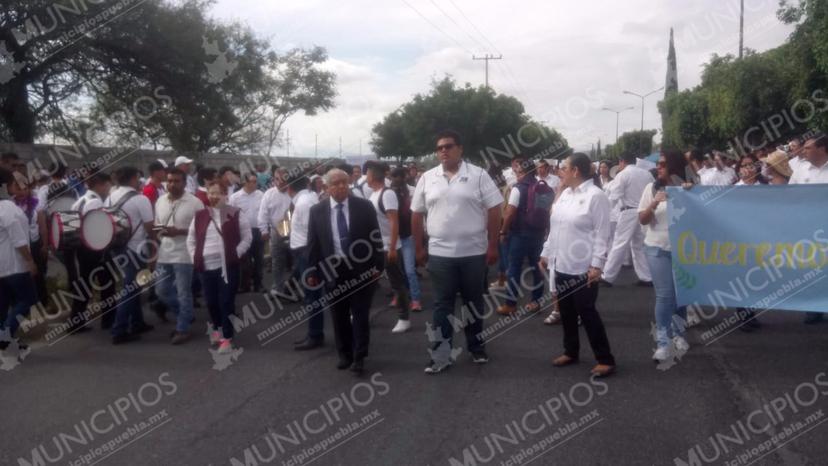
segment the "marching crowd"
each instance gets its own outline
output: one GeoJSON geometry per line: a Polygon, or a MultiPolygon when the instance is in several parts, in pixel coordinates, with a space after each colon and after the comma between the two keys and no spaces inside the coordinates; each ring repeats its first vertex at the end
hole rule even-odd
{"type": "MultiPolygon", "coordinates": [[[[193,168],[194,161],[181,155],[170,167],[161,160],[148,166],[146,178],[136,167],[123,167],[110,174],[92,170],[70,173],[58,163],[47,173],[29,173],[16,153],[3,154],[0,169],[0,351],[12,346],[28,350],[16,333],[33,305],[50,305],[45,278],[48,254],[55,253],[66,268],[73,297],[65,333],[86,332],[97,318],[116,344],[130,343],[154,328],[145,322],[141,298],[145,290],[152,309],[163,322],[171,315],[176,323],[169,341],[176,346],[193,338],[194,310],[203,298],[209,315],[209,341],[222,353],[232,352],[236,293],[261,292],[269,298],[301,303],[307,319],[307,335],[293,347],[297,350],[311,350],[325,345],[325,311],[331,314],[339,368],[362,373],[370,342],[369,314],[378,279],[386,275],[397,311],[396,334],[411,330],[410,313],[424,310],[417,266],[426,266],[433,291],[428,373],[440,373],[455,361],[440,354],[452,345],[458,293],[462,299],[467,347],[474,363],[489,362],[484,335],[485,293],[503,297],[495,311],[501,317],[550,311],[542,322],[563,327],[563,353],[552,361],[555,367],[577,363],[580,351],[579,326],[583,327],[597,363],[590,372],[599,377],[611,375],[617,366],[596,303],[600,287],[614,287],[622,267],[630,264],[638,279],[637,285],[654,288],[657,349],[652,359],[663,362],[675,351],[688,351],[685,328],[698,319],[677,305],[671,260],[666,186],[731,185],[828,183],[828,138],[817,133],[794,139],[774,152],[764,149],[738,157],[718,152],[661,150],[655,169],[642,168],[633,154],[622,154],[615,168],[578,152],[554,163],[515,155],[509,168],[480,167],[464,160],[462,136],[446,130],[435,137],[438,166],[424,172],[415,166],[393,168],[377,160],[358,166],[323,166],[309,173],[260,166],[246,174],[229,168],[193,168]],[[153,271],[147,286],[137,286],[143,270],[153,271]],[[99,228],[100,211],[106,212],[112,228],[99,228]],[[497,279],[489,284],[487,268],[497,265],[497,279]],[[273,283],[264,284],[264,267],[272,273],[273,283]],[[90,312],[92,301],[112,304],[90,312]],[[530,270],[532,284],[522,279],[530,270]]],[[[751,309],[738,309],[744,331],[756,330],[761,325],[751,309]]],[[[806,323],[820,322],[822,313],[808,313],[806,323]]]]}

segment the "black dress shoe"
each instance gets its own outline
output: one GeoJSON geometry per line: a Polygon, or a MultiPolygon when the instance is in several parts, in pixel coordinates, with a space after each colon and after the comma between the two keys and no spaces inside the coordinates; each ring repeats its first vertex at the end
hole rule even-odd
{"type": "Polygon", "coordinates": [[[353,362],[351,359],[341,358],[340,359],[336,367],[337,367],[338,370],[344,370],[349,368],[352,366],[353,362]]]}
{"type": "Polygon", "coordinates": [[[350,370],[356,374],[362,374],[364,371],[364,361],[362,360],[355,360],[350,367],[350,370]]]}
{"type": "Polygon", "coordinates": [[[653,287],[653,285],[652,281],[650,281],[638,280],[637,285],[637,286],[642,287],[653,287]]]}
{"type": "Polygon", "coordinates": [[[134,333],[125,333],[117,335],[112,337],[112,345],[118,345],[134,341],[140,339],[140,334],[134,333]]]}
{"type": "Polygon", "coordinates": [[[307,339],[302,342],[295,345],[293,350],[300,351],[305,351],[315,349],[323,346],[324,344],[323,340],[315,340],[307,339]]]}

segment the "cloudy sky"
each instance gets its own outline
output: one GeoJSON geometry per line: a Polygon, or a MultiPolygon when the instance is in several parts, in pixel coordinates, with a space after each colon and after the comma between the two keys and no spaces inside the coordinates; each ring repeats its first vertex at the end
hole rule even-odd
{"type": "MultiPolygon", "coordinates": [[[[370,154],[371,127],[419,92],[428,92],[431,80],[449,74],[461,83],[484,84],[484,61],[472,61],[472,55],[503,54],[503,60],[490,62],[490,84],[495,91],[520,98],[531,116],[559,130],[577,149],[587,149],[600,138],[604,144],[615,141],[615,115],[601,108],[636,108],[621,115],[621,132],[641,127],[641,100],[622,93],[625,89],[642,95],[664,85],[670,27],[675,28],[680,90],[698,85],[702,66],[712,55],[738,52],[739,0],[584,0],[530,0],[516,1],[470,0],[271,0],[218,0],[211,13],[218,19],[245,22],[259,34],[270,39],[276,51],[318,45],[326,47],[331,58],[325,66],[338,74],[337,109],[315,117],[295,116],[286,123],[291,135],[291,154],[314,155],[314,139],[318,136],[320,155],[337,155],[341,137],[344,154],[355,154],[370,154]]],[[[775,18],[778,0],[746,0],[745,46],[760,51],[780,45],[792,31],[775,18]]],[[[645,100],[645,128],[661,128],[656,105],[660,92],[645,100]]],[[[285,155],[285,147],[273,154],[285,155]]]]}

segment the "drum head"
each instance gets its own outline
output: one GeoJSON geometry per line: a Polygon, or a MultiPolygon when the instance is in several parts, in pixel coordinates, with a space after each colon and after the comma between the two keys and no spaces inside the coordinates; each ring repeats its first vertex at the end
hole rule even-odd
{"type": "Polygon", "coordinates": [[[63,223],[60,214],[56,212],[52,214],[50,220],[49,237],[50,245],[54,251],[60,249],[60,241],[62,237],[63,233],[63,223]]]}
{"type": "Polygon", "coordinates": [[[101,251],[109,247],[114,237],[116,225],[114,217],[106,211],[100,210],[92,210],[84,215],[81,224],[81,238],[84,245],[89,249],[95,251],[101,251]]]}
{"type": "Polygon", "coordinates": [[[56,212],[71,211],[74,204],[76,200],[70,197],[62,196],[64,197],[59,197],[49,202],[47,206],[47,212],[56,212]]]}

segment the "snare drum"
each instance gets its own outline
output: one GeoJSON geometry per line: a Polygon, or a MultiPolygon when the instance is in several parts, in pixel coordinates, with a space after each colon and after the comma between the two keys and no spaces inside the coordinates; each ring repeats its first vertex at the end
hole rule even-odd
{"type": "Polygon", "coordinates": [[[78,213],[69,211],[51,213],[50,221],[49,238],[50,244],[53,250],[68,249],[78,247],[81,243],[80,238],[81,220],[78,213]]]}
{"type": "Polygon", "coordinates": [[[107,249],[112,243],[116,235],[123,230],[131,231],[131,223],[127,215],[120,211],[112,212],[102,209],[97,209],[87,212],[83,217],[81,223],[80,239],[85,247],[93,251],[101,251],[107,249]]]}

